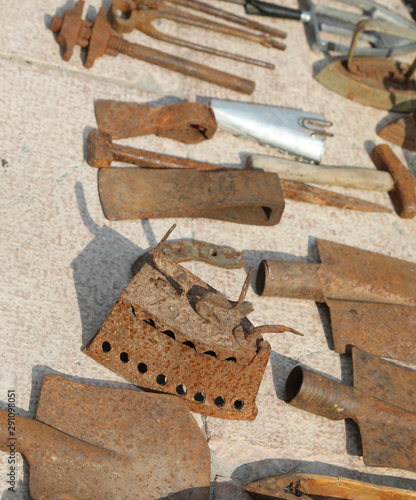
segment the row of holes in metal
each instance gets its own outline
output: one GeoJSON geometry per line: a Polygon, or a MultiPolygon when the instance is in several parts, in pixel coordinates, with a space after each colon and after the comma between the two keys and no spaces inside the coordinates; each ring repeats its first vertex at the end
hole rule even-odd
{"type": "MultiPolygon", "coordinates": [[[[198,403],[204,403],[206,399],[204,392],[199,392],[194,395],[194,400],[198,403]]],[[[166,385],[168,381],[167,377],[163,374],[159,374],[156,378],[157,383],[162,386],[166,385]]],[[[176,387],[176,391],[179,396],[185,396],[187,393],[187,387],[181,384],[176,387]]],[[[218,407],[223,407],[225,404],[225,397],[219,396],[214,399],[214,404],[218,407]]],[[[139,363],[137,366],[139,373],[144,374],[148,371],[148,366],[144,363],[139,363]]],[[[243,409],[244,403],[242,400],[236,400],[233,404],[234,409],[239,410],[243,409]]],[[[111,344],[105,340],[102,345],[103,352],[107,353],[111,351],[111,344]]],[[[122,352],[120,355],[120,360],[124,363],[129,362],[129,356],[127,352],[122,352]]]]}
{"type": "MultiPolygon", "coordinates": [[[[174,332],[170,330],[166,330],[161,332],[162,333],[168,336],[174,340],[176,340],[174,332]]],[[[195,345],[193,342],[189,341],[184,341],[186,342],[182,342],[182,344],[195,350],[196,350],[195,345]]],[[[151,319],[145,319],[144,322],[155,328],[156,328],[154,321],[151,319]]],[[[209,350],[211,351],[207,351],[203,354],[209,355],[217,358],[217,354],[213,351],[209,350]]],[[[236,362],[236,358],[234,357],[228,357],[230,358],[226,358],[226,361],[236,362]]]]}

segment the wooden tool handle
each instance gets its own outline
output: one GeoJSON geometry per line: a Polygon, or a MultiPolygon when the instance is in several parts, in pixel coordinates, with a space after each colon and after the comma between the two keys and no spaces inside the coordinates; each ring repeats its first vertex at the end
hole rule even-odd
{"type": "Polygon", "coordinates": [[[326,184],[354,188],[363,190],[386,191],[390,191],[394,186],[394,182],[392,176],[387,172],[361,168],[328,166],[309,164],[287,159],[262,155],[252,155],[247,158],[246,163],[246,168],[255,168],[271,172],[277,173],[281,179],[316,184],[326,184]]]}

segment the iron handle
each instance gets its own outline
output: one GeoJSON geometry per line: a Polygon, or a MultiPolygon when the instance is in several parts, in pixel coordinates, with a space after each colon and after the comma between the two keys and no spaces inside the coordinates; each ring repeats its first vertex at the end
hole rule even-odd
{"type": "Polygon", "coordinates": [[[245,10],[247,14],[259,15],[280,18],[294,20],[302,20],[302,11],[281,6],[258,0],[247,0],[245,6],[245,10]]]}

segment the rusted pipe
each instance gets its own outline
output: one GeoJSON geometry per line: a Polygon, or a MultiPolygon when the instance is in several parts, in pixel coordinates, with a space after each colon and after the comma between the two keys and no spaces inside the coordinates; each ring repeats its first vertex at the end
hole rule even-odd
{"type": "Polygon", "coordinates": [[[291,262],[268,260],[264,260],[260,263],[256,279],[256,285],[257,293],[262,296],[277,296],[289,298],[302,298],[322,302],[326,301],[322,292],[318,272],[320,265],[300,262],[291,262]]]}

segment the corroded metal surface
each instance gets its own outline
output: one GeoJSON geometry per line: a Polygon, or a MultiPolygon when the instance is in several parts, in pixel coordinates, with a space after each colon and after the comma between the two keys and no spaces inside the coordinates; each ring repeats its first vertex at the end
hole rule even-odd
{"type": "Polygon", "coordinates": [[[88,163],[92,166],[98,168],[109,167],[113,161],[123,162],[139,166],[145,168],[156,168],[173,169],[171,168],[202,170],[223,170],[226,168],[218,165],[167,155],[116,144],[112,142],[110,135],[94,128],[89,134],[87,143],[88,151],[88,163]]]}
{"type": "Polygon", "coordinates": [[[168,217],[201,217],[255,225],[274,225],[279,222],[284,208],[284,200],[282,195],[278,175],[270,173],[229,169],[220,171],[177,170],[171,169],[147,169],[122,167],[123,168],[100,168],[98,178],[100,199],[105,216],[111,220],[119,220],[168,217]]]}
{"type": "Polygon", "coordinates": [[[215,117],[210,107],[197,102],[192,103],[188,102],[159,106],[155,106],[107,100],[98,100],[95,105],[95,112],[98,126],[102,132],[109,134],[112,139],[117,139],[154,134],[161,137],[165,137],[188,144],[194,144],[212,138],[217,128],[215,117]]]}
{"type": "Polygon", "coordinates": [[[269,500],[273,499],[286,500],[379,500],[409,500],[416,499],[416,492],[412,491],[373,484],[341,477],[334,477],[315,474],[299,473],[291,473],[265,477],[254,481],[243,488],[256,500],[269,500]]]}
{"type": "Polygon", "coordinates": [[[359,427],[362,439],[364,464],[371,466],[390,467],[416,471],[416,414],[412,411],[416,397],[415,374],[409,370],[370,355],[354,347],[352,351],[354,371],[354,387],[344,385],[339,382],[300,366],[295,367],[289,375],[285,387],[285,401],[296,407],[333,420],[353,419],[359,427]],[[389,387],[384,387],[382,391],[378,391],[378,384],[387,379],[396,381],[389,387]],[[361,370],[367,371],[370,359],[372,376],[360,379],[361,370]],[[389,394],[390,389],[395,390],[399,384],[406,389],[402,392],[389,394]]]}
{"type": "MultiPolygon", "coordinates": [[[[87,385],[71,381],[56,375],[48,375],[42,378],[41,394],[35,419],[16,416],[16,451],[24,455],[30,466],[29,484],[30,498],[37,499],[55,498],[95,500],[138,499],[173,498],[207,500],[209,495],[210,455],[206,440],[192,416],[180,400],[171,396],[87,385]]],[[[0,410],[0,450],[9,452],[7,412],[0,410]]]]}
{"type": "Polygon", "coordinates": [[[416,90],[414,78],[404,83],[404,76],[409,66],[393,60],[377,58],[357,57],[353,59],[352,66],[353,72],[347,69],[345,60],[339,60],[332,62],[323,68],[314,78],[327,88],[349,99],[374,108],[405,113],[413,111],[416,106],[416,90]]]}
{"type": "Polygon", "coordinates": [[[389,145],[383,144],[375,147],[371,153],[371,157],[376,166],[379,170],[390,172],[394,180],[394,188],[389,193],[392,202],[398,214],[403,218],[414,218],[416,215],[416,190],[415,179],[411,173],[403,163],[396,157],[389,145]]]}
{"type": "Polygon", "coordinates": [[[375,253],[323,240],[317,239],[317,245],[322,264],[316,264],[267,260],[260,264],[256,282],[257,292],[261,295],[309,299],[327,303],[330,310],[335,352],[342,353],[348,352],[351,346],[356,345],[377,356],[383,356],[410,361],[416,361],[416,264],[375,253]]]}
{"type": "Polygon", "coordinates": [[[84,1],[79,0],[74,8],[67,10],[63,18],[57,16],[53,17],[50,27],[52,31],[58,33],[58,43],[62,47],[64,60],[68,62],[72,55],[75,44],[88,49],[84,66],[90,68],[96,59],[106,54],[115,56],[121,53],[162,67],[243,93],[250,94],[254,91],[255,85],[253,81],[242,78],[160,51],[138,44],[128,42],[112,30],[106,18],[105,8],[100,8],[94,23],[81,20],[84,1]]]}
{"type": "MultiPolygon", "coordinates": [[[[166,243],[163,248],[163,252],[171,259],[177,262],[199,261],[216,266],[228,269],[234,269],[243,268],[245,264],[243,253],[230,248],[193,240],[184,240],[166,243]]],[[[145,263],[151,261],[153,251],[149,251],[140,256],[135,262],[132,267],[133,275],[137,273],[145,263]]]]}
{"type": "MultiPolygon", "coordinates": [[[[286,48],[285,44],[279,42],[268,36],[251,31],[239,29],[229,25],[219,23],[208,18],[194,15],[188,11],[180,9],[160,0],[124,0],[115,0],[109,10],[109,19],[113,28],[122,33],[130,32],[135,28],[156,39],[169,43],[212,54],[271,69],[276,68],[273,64],[249,57],[228,52],[173,36],[157,29],[153,22],[163,18],[180,23],[237,37],[256,42],[268,47],[274,47],[282,50],[286,48]]],[[[192,2],[191,7],[195,8],[192,2]]]]}
{"type": "Polygon", "coordinates": [[[416,151],[416,118],[415,113],[403,116],[396,120],[384,126],[381,130],[377,132],[379,136],[388,141],[411,151],[416,151]]]}
{"type": "Polygon", "coordinates": [[[237,302],[231,301],[164,254],[162,249],[169,232],[154,251],[152,261],[145,263],[121,295],[103,326],[83,351],[97,361],[136,385],[178,395],[192,411],[215,417],[246,420],[253,420],[257,413],[255,399],[270,353],[270,344],[262,339],[263,331],[273,332],[296,331],[279,325],[254,327],[245,315],[253,310],[251,304],[243,301],[252,275],[247,278],[237,302]]]}
{"type": "Polygon", "coordinates": [[[283,195],[287,199],[289,199],[326,206],[331,206],[344,209],[348,209],[369,212],[391,213],[390,209],[381,205],[338,193],[300,182],[280,179],[283,195]]]}

